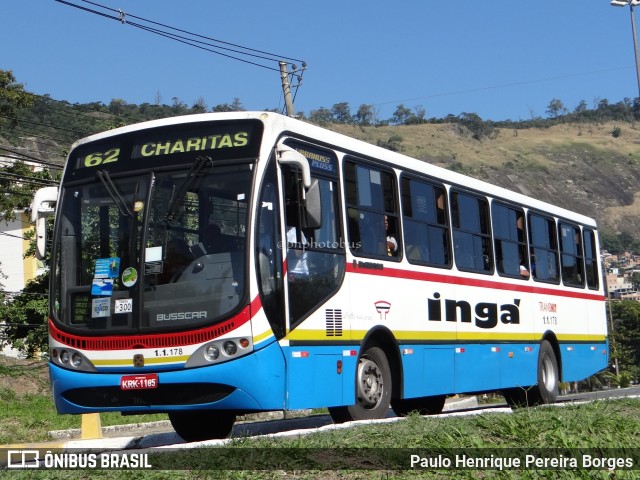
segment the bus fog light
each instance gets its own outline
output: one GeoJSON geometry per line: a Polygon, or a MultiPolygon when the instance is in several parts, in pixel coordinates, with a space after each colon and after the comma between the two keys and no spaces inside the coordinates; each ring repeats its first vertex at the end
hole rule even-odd
{"type": "Polygon", "coordinates": [[[247,348],[249,345],[249,340],[245,338],[241,338],[239,342],[240,346],[243,348],[247,348]]]}
{"type": "Polygon", "coordinates": [[[225,342],[223,348],[224,346],[225,353],[230,356],[234,355],[237,351],[237,346],[234,342],[230,341],[226,341],[228,342],[225,342]]]}
{"type": "Polygon", "coordinates": [[[74,367],[78,367],[81,365],[82,361],[82,356],[78,353],[77,352],[72,355],[71,362],[74,367]]]}
{"type": "Polygon", "coordinates": [[[67,350],[62,350],[60,354],[60,361],[65,364],[69,362],[69,354],[67,350]]]}
{"type": "Polygon", "coordinates": [[[213,345],[209,345],[206,349],[205,352],[205,356],[210,360],[216,360],[219,356],[220,352],[217,346],[213,345]]]}

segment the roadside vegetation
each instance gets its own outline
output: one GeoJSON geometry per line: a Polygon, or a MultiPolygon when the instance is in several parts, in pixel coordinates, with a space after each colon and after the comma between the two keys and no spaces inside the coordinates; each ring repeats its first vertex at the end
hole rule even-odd
{"type": "MultiPolygon", "coordinates": [[[[48,366],[46,361],[32,359],[24,360],[7,357],[0,355],[0,445],[17,443],[40,442],[50,440],[47,432],[56,430],[79,429],[81,425],[81,415],[58,415],[55,409],[49,387],[48,366]]],[[[102,426],[117,425],[168,419],[167,415],[161,414],[133,416],[123,416],[118,413],[104,413],[100,415],[102,426]]]]}
{"type": "MultiPolygon", "coordinates": [[[[431,417],[414,414],[396,421],[378,422],[331,430],[325,429],[306,435],[233,439],[227,445],[149,454],[149,462],[154,468],[167,470],[137,471],[107,470],[10,472],[12,479],[59,478],[196,479],[204,478],[229,479],[398,479],[402,478],[521,479],[637,479],[640,445],[640,399],[630,398],[560,405],[464,416],[431,417]],[[530,454],[542,460],[555,458],[565,462],[565,466],[558,468],[539,468],[532,464],[527,468],[481,469],[455,467],[456,455],[472,459],[498,457],[510,461],[530,454]],[[572,468],[566,459],[575,458],[582,462],[582,454],[597,458],[633,459],[636,470],[610,466],[610,460],[603,461],[598,468],[572,468]],[[412,454],[424,458],[451,458],[451,466],[421,468],[419,463],[411,464],[412,454]]],[[[42,393],[23,398],[3,399],[4,408],[0,420],[0,432],[12,430],[14,435],[63,427],[56,415],[42,393]],[[7,418],[14,419],[10,427],[7,418]]],[[[9,389],[3,387],[4,396],[9,389]]]]}

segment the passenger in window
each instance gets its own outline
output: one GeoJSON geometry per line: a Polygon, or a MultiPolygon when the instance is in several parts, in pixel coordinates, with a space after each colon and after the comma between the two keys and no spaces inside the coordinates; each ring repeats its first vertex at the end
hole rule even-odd
{"type": "Polygon", "coordinates": [[[537,278],[536,271],[536,261],[535,254],[533,248],[531,249],[530,260],[530,272],[533,273],[534,278],[537,278]]]}
{"type": "Polygon", "coordinates": [[[525,216],[520,213],[518,213],[516,223],[517,228],[518,242],[523,242],[525,241],[524,230],[524,217],[525,216]]]}
{"type": "Polygon", "coordinates": [[[297,282],[307,280],[309,277],[308,254],[306,250],[306,238],[302,230],[300,233],[301,237],[299,243],[297,236],[297,228],[294,226],[288,226],[286,231],[288,249],[287,253],[288,271],[288,277],[290,282],[297,282]]]}
{"type": "Polygon", "coordinates": [[[440,192],[437,197],[436,204],[436,208],[437,222],[441,225],[445,224],[444,198],[444,192],[440,192]]]}
{"type": "Polygon", "coordinates": [[[530,273],[528,269],[523,260],[521,251],[520,253],[519,251],[519,270],[521,277],[528,279],[530,277],[530,273]]]}
{"type": "Polygon", "coordinates": [[[388,256],[396,256],[398,252],[398,245],[397,241],[392,232],[390,225],[389,219],[387,215],[384,215],[384,223],[386,235],[387,251],[388,256]]]}

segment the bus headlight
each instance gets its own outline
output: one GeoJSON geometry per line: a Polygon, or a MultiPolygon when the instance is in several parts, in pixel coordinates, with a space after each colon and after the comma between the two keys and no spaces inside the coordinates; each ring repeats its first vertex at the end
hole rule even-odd
{"type": "Polygon", "coordinates": [[[237,346],[234,342],[230,341],[226,341],[223,346],[224,350],[227,355],[232,356],[236,354],[237,350],[237,346]]]}
{"type": "Polygon", "coordinates": [[[59,347],[52,347],[50,353],[50,360],[52,363],[67,369],[74,369],[78,371],[89,372],[95,372],[96,369],[92,362],[81,352],[71,348],[66,347],[62,349],[59,347]]]}
{"type": "Polygon", "coordinates": [[[191,368],[217,364],[233,360],[249,354],[253,351],[253,343],[251,337],[239,337],[235,338],[225,338],[212,341],[201,346],[191,355],[184,367],[191,368]]]}
{"type": "Polygon", "coordinates": [[[205,351],[205,355],[208,359],[212,361],[217,359],[219,356],[220,352],[219,348],[215,345],[212,344],[207,347],[205,351]]]}
{"type": "Polygon", "coordinates": [[[71,363],[74,367],[78,368],[81,365],[82,361],[82,356],[77,352],[76,352],[72,355],[71,359],[71,363]]]}

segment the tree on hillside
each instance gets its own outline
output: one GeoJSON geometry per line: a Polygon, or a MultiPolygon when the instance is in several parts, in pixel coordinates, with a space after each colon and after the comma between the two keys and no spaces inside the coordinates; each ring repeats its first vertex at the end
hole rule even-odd
{"type": "Polygon", "coordinates": [[[203,97],[201,95],[194,103],[191,108],[192,112],[197,113],[205,113],[207,110],[207,106],[205,101],[203,97]]]}
{"type": "Polygon", "coordinates": [[[396,109],[393,114],[392,119],[393,123],[398,125],[402,125],[407,123],[407,121],[412,114],[412,111],[407,107],[401,104],[396,107],[396,109]]]}
{"type": "Polygon", "coordinates": [[[320,125],[325,125],[331,122],[333,117],[332,116],[332,112],[326,108],[322,107],[318,109],[310,111],[309,120],[313,123],[320,125]]]}
{"type": "Polygon", "coordinates": [[[16,124],[16,111],[21,108],[25,108],[30,107],[33,103],[35,98],[32,94],[25,92],[23,84],[17,83],[12,71],[0,70],[0,128],[7,120],[12,124],[16,124]]]}
{"type": "Polygon", "coordinates": [[[361,104],[355,116],[355,118],[358,124],[365,126],[371,125],[374,121],[375,115],[372,105],[361,104]]]}
{"type": "Polygon", "coordinates": [[[547,115],[555,119],[561,115],[566,114],[568,110],[566,108],[561,100],[557,99],[552,99],[549,104],[546,111],[547,115]]]}
{"type": "Polygon", "coordinates": [[[232,112],[243,111],[245,110],[239,98],[234,98],[230,104],[228,103],[220,104],[213,107],[211,111],[214,112],[232,112]]]}
{"type": "Polygon", "coordinates": [[[342,123],[344,124],[351,123],[352,119],[348,102],[342,102],[340,103],[334,104],[331,110],[333,117],[337,123],[342,123]]]}
{"type": "Polygon", "coordinates": [[[587,103],[585,100],[581,100],[575,108],[574,111],[574,113],[581,113],[587,111],[587,103]]]}
{"type": "Polygon", "coordinates": [[[472,138],[480,141],[485,138],[489,139],[494,138],[499,133],[497,131],[491,122],[483,121],[480,116],[475,113],[470,113],[462,112],[457,118],[457,123],[467,128],[471,132],[472,138]]]}

